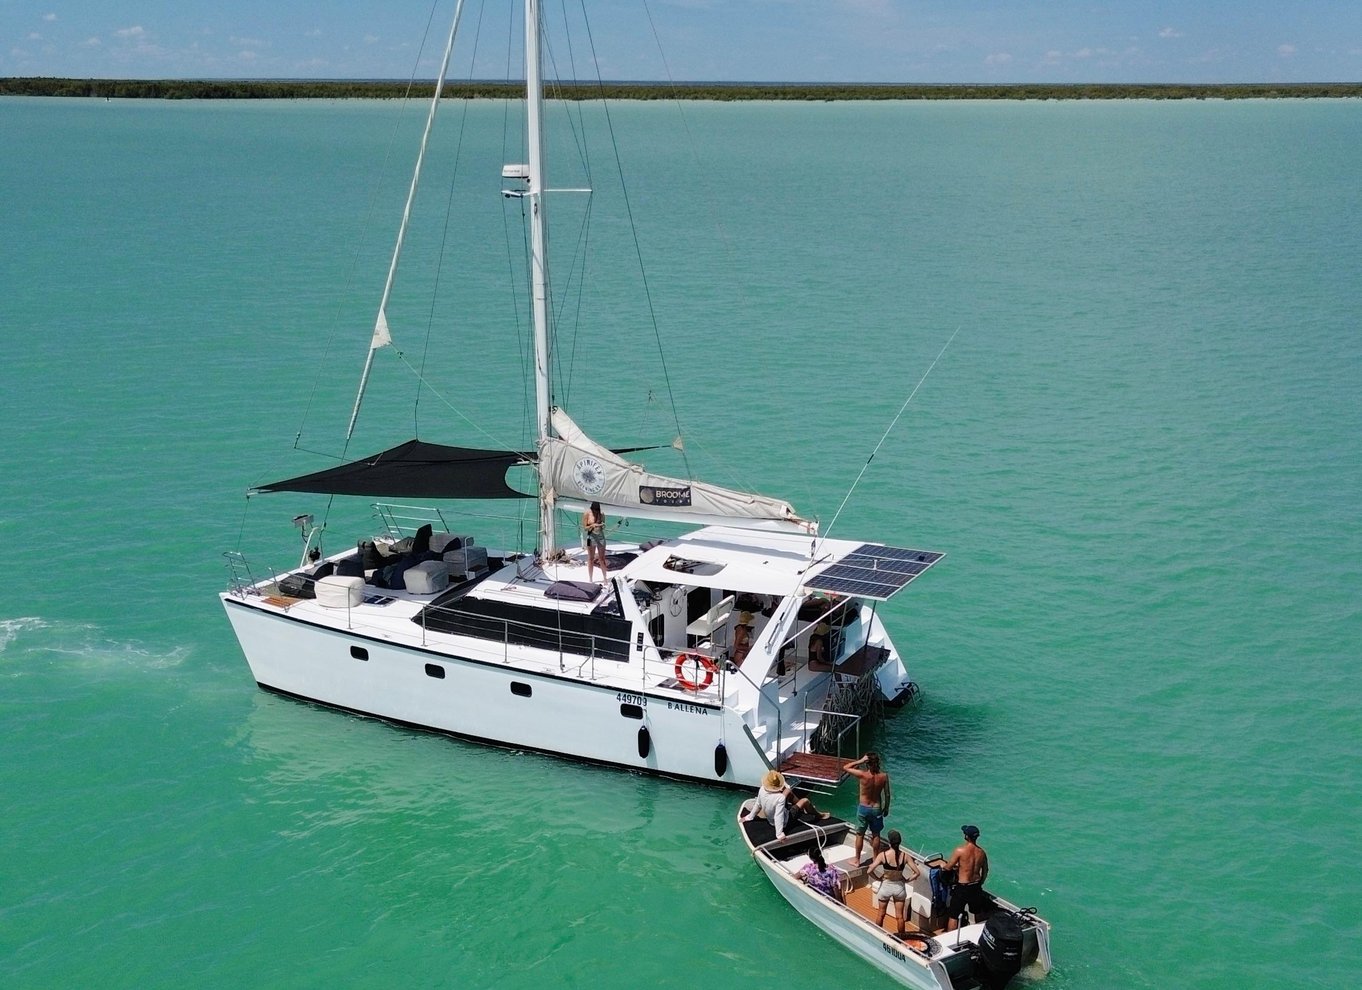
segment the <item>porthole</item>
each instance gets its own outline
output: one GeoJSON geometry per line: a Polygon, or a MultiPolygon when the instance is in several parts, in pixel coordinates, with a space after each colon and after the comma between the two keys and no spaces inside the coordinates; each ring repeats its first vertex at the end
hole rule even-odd
{"type": "Polygon", "coordinates": [[[642,707],[631,703],[622,703],[620,706],[620,712],[622,716],[633,719],[642,720],[644,717],[644,711],[642,707]]]}
{"type": "Polygon", "coordinates": [[[425,664],[425,673],[432,678],[441,679],[445,678],[446,674],[445,668],[436,664],[425,664]]]}
{"type": "Polygon", "coordinates": [[[352,658],[363,661],[368,661],[369,657],[367,649],[357,646],[350,646],[350,654],[352,658]]]}
{"type": "Polygon", "coordinates": [[[532,689],[530,685],[522,682],[518,682],[512,681],[510,687],[513,694],[520,697],[531,697],[532,693],[532,689]]]}

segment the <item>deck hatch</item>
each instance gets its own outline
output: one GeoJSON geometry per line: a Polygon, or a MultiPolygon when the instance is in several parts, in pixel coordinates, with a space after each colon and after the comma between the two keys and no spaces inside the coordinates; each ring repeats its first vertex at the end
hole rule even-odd
{"type": "Polygon", "coordinates": [[[806,583],[807,588],[855,597],[885,601],[940,560],[945,555],[939,552],[893,547],[876,544],[863,544],[838,561],[812,576],[806,583]]]}

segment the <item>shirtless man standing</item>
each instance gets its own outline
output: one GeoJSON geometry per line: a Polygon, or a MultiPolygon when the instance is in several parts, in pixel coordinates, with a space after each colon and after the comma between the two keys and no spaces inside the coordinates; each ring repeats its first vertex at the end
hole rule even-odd
{"type": "Polygon", "coordinates": [[[946,868],[957,870],[957,882],[952,889],[947,910],[948,915],[947,930],[954,930],[966,905],[977,916],[989,907],[989,899],[982,889],[988,874],[988,858],[985,850],[976,843],[981,831],[974,825],[963,825],[961,829],[966,841],[954,850],[946,868]]]}
{"type": "Polygon", "coordinates": [[[844,771],[858,778],[859,784],[856,835],[854,850],[854,863],[860,865],[865,833],[870,830],[872,857],[880,852],[880,837],[884,823],[884,813],[888,811],[889,775],[882,771],[878,754],[870,751],[858,760],[844,764],[844,771]]]}

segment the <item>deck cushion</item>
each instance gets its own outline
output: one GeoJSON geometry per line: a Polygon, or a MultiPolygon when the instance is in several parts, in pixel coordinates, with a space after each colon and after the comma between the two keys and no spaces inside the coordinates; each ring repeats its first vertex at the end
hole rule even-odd
{"type": "Polygon", "coordinates": [[[413,594],[426,595],[435,594],[446,589],[449,582],[449,567],[443,560],[430,560],[410,566],[403,574],[406,590],[413,594]]]}
{"type": "Polygon", "coordinates": [[[318,579],[315,584],[316,598],[318,605],[329,608],[347,608],[359,605],[363,599],[364,580],[359,577],[331,575],[318,579]]]}

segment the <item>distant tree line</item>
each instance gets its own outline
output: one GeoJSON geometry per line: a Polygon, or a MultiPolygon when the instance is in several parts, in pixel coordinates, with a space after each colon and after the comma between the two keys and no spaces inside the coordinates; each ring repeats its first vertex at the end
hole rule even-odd
{"type": "MultiPolygon", "coordinates": [[[[1031,84],[985,85],[698,83],[549,83],[546,87],[548,97],[569,100],[790,100],[794,101],[1003,99],[1033,100],[1341,98],[1362,96],[1362,83],[1142,84],[1031,84]]],[[[430,92],[431,80],[412,84],[396,81],[216,80],[135,80],[13,77],[0,79],[0,95],[106,98],[194,99],[392,99],[430,92]]],[[[448,99],[511,99],[523,91],[522,84],[506,82],[448,82],[441,93],[448,99]]]]}

